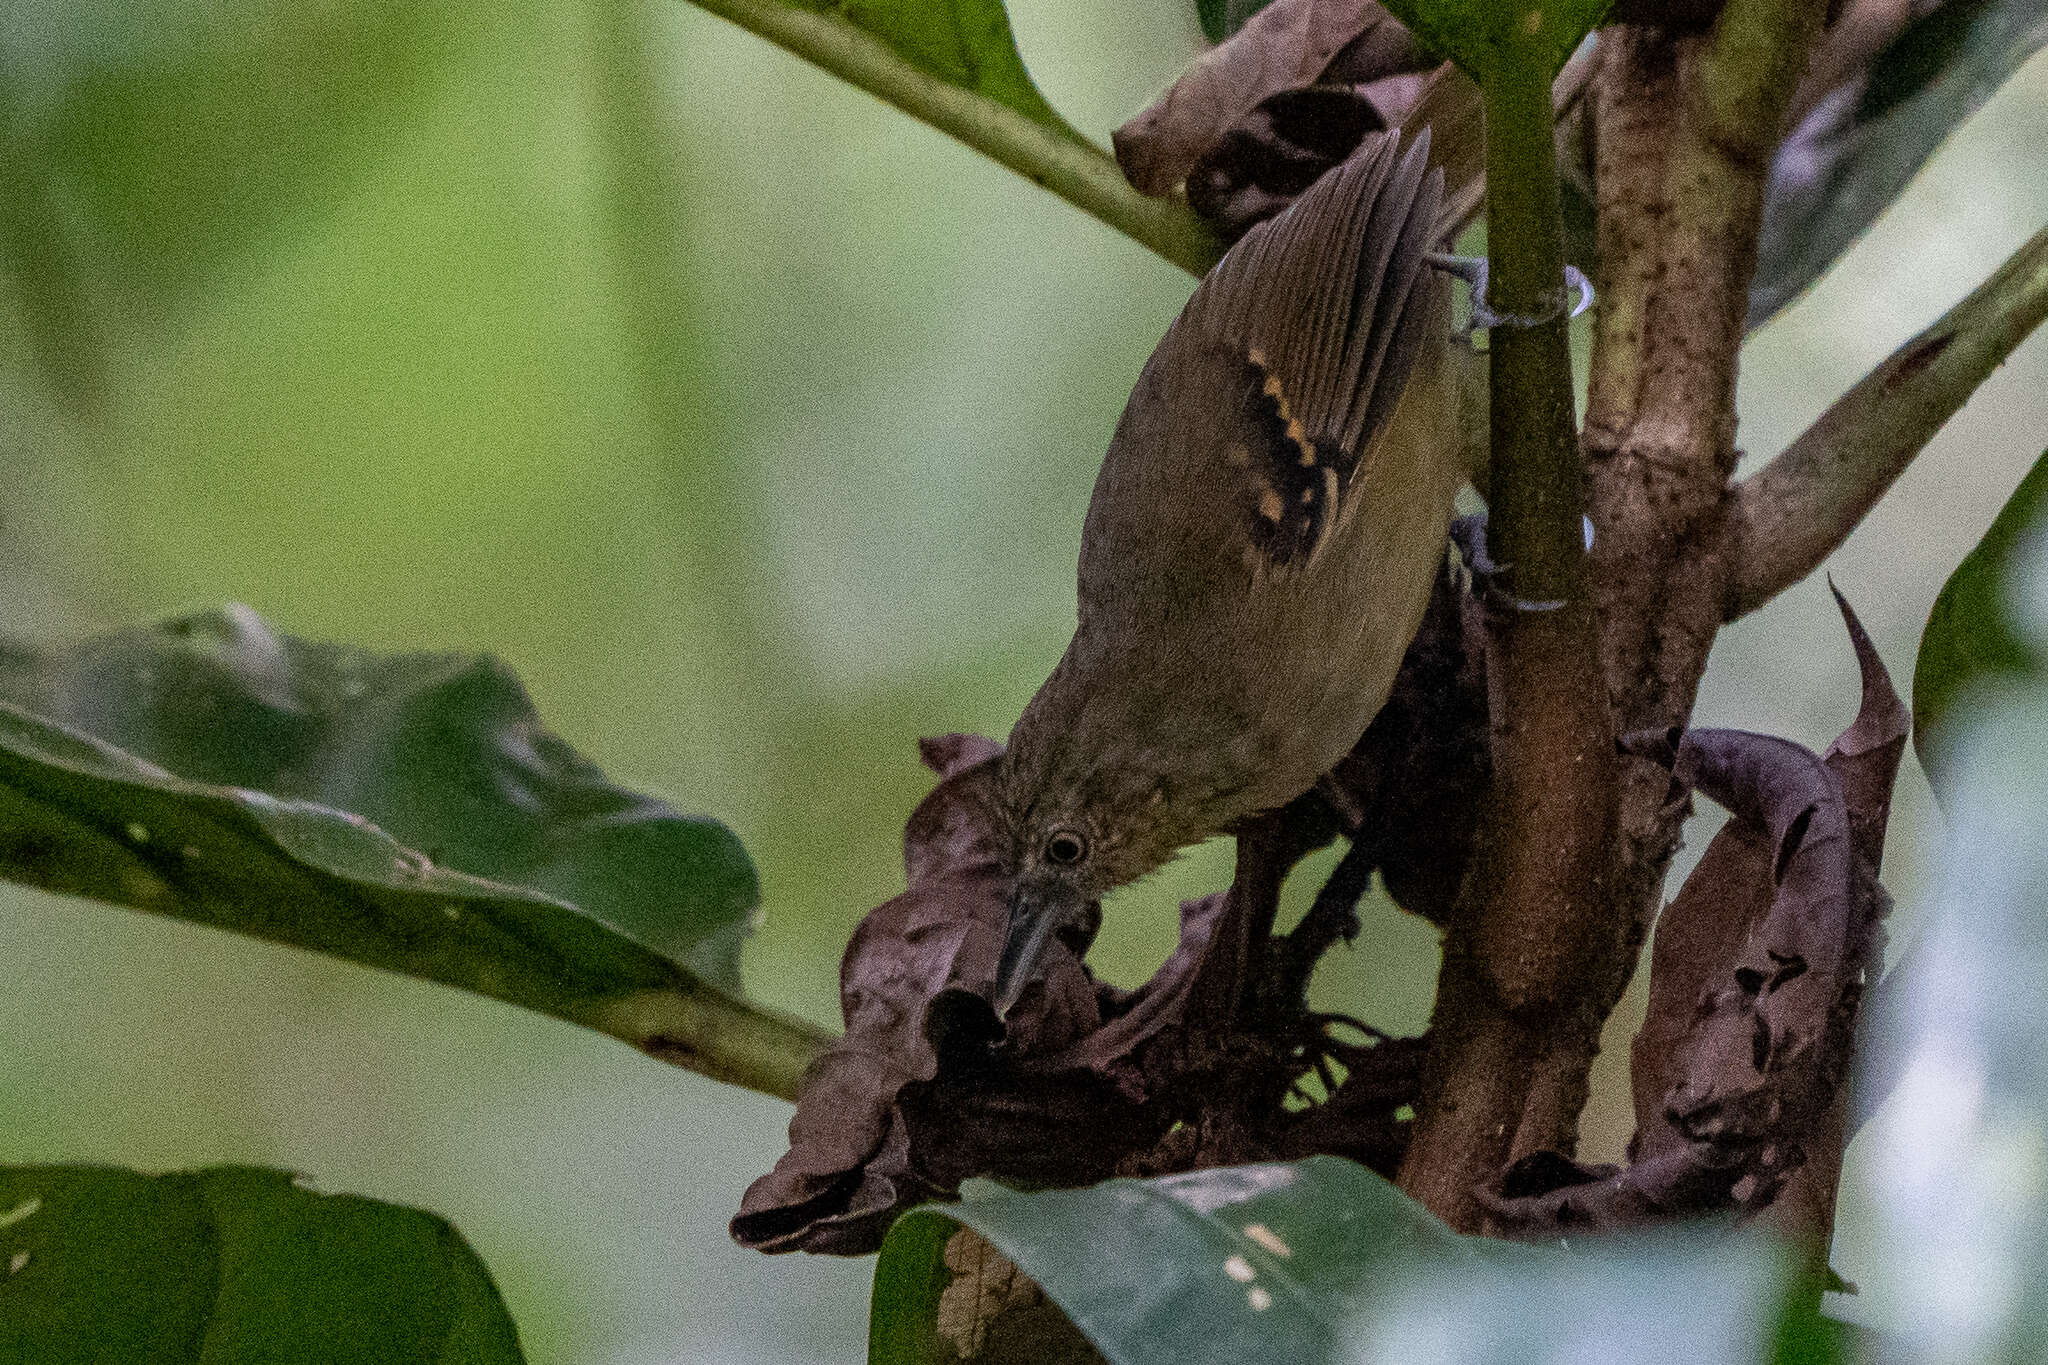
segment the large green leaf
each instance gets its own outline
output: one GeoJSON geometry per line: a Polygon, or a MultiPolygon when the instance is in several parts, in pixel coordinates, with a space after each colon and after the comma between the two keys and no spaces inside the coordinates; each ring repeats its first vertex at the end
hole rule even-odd
{"type": "Polygon", "coordinates": [[[2015,600],[2010,581],[2022,550],[2028,547],[2040,522],[2048,486],[2048,453],[2027,474],[1980,541],[1956,568],[1934,602],[1918,651],[1913,684],[1914,742],[1920,761],[1940,789],[1944,789],[1951,724],[1960,703],[2002,681],[2042,678],[2044,659],[2014,618],[2015,600]]]}
{"type": "Polygon", "coordinates": [[[1001,0],[838,0],[806,7],[837,14],[878,37],[915,66],[952,84],[992,99],[1053,130],[1080,139],[1079,135],[1055,112],[1030,79],[1018,49],[1001,0]]]}
{"type": "MultiPolygon", "coordinates": [[[[1531,1360],[1688,1360],[1703,1365],[1749,1365],[1768,1358],[1817,1364],[1835,1359],[1842,1329],[1796,1304],[1791,1259],[1769,1246],[1713,1227],[1586,1243],[1584,1255],[1459,1237],[1383,1179],[1339,1157],[1315,1157],[1298,1163],[1215,1169],[1151,1180],[1113,1180],[1089,1189],[1024,1193],[997,1189],[955,1205],[914,1210],[892,1228],[875,1271],[869,1365],[936,1365],[956,1359],[972,1302],[1019,1304],[1003,1267],[992,1268],[967,1244],[949,1265],[947,1249],[960,1227],[971,1228],[1034,1281],[1112,1365],[1199,1365],[1203,1362],[1435,1361],[1509,1365],[1531,1360]],[[973,1292],[941,1304],[956,1285],[973,1292]]],[[[1061,1339],[1028,1307],[1015,1330],[1038,1344],[1061,1339]]]]}
{"type": "Polygon", "coordinates": [[[1470,1266],[1438,1272],[1408,1270],[1354,1322],[1339,1360],[1368,1365],[1430,1361],[1461,1365],[1520,1365],[1529,1361],[1626,1363],[1638,1365],[1681,1359],[1695,1365],[1753,1365],[1771,1359],[1782,1365],[1828,1365],[1844,1359],[1842,1326],[1787,1302],[1794,1292],[1793,1258],[1772,1244],[1716,1228],[1678,1227],[1622,1238],[1574,1242],[1575,1254],[1537,1253],[1493,1257],[1470,1266]]]}
{"type": "Polygon", "coordinates": [[[950,1279],[940,1258],[956,1223],[973,1228],[1031,1277],[1112,1362],[1319,1361],[1339,1348],[1351,1316],[1385,1278],[1421,1264],[1452,1265],[1476,1260],[1475,1249],[1383,1179],[1339,1157],[1315,1157],[1299,1163],[1217,1169],[1150,1180],[1113,1180],[1088,1189],[1023,1194],[1007,1191],[907,1214],[890,1232],[876,1269],[870,1365],[918,1365],[952,1358],[938,1328],[939,1297],[950,1279]]]}
{"type": "Polygon", "coordinates": [[[423,1212],[354,1196],[317,1194],[283,1172],[233,1166],[151,1177],[108,1167],[0,1167],[0,1360],[35,1365],[223,1365],[233,1362],[290,1361],[298,1365],[496,1365],[521,1361],[516,1331],[483,1263],[448,1222],[423,1212]]]}
{"type": "MultiPolygon", "coordinates": [[[[785,43],[788,30],[775,19],[774,11],[801,11],[835,20],[876,40],[917,72],[1000,105],[1042,127],[1086,146],[1086,140],[1057,114],[1032,82],[1021,56],[1001,0],[699,0],[713,10],[785,43]]],[[[890,90],[857,78],[884,97],[901,102],[890,90]]],[[[886,72],[870,71],[886,83],[890,78],[886,72]]]]}
{"type": "Polygon", "coordinates": [[[619,788],[540,724],[517,681],[494,659],[444,654],[381,655],[282,636],[244,608],[229,608],[102,636],[55,655],[0,651],[0,877],[177,916],[479,991],[614,1033],[712,1074],[790,1094],[818,1040],[815,1031],[751,1010],[726,993],[738,985],[738,951],[757,902],[757,879],[744,850],[726,827],[619,788]]]}
{"type": "MultiPolygon", "coordinates": [[[[1870,1037],[1895,1085],[1884,1121],[1870,1125],[1864,1159],[1884,1178],[1868,1261],[1854,1275],[1884,1312],[1898,1341],[1882,1360],[1997,1362],[2039,1362],[2048,1336],[2048,1057],[2041,1043],[2048,1016],[2048,693],[2048,675],[2037,671],[1989,690],[1948,718],[1942,746],[1946,838],[1918,913],[1921,935],[1875,998],[1882,1012],[1870,1037]]],[[[2048,646],[2048,562],[2037,541],[2034,554],[2012,557],[2013,608],[2000,625],[2036,647],[2048,646]]],[[[2029,481],[2038,497],[2039,468],[2029,481]]]]}
{"type": "Polygon", "coordinates": [[[1824,100],[1804,119],[1775,160],[1759,240],[1759,260],[1750,291],[1749,326],[1758,326],[1818,278],[1900,193],[1944,139],[2048,40],[2048,9],[2037,0],[1947,0],[1906,27],[1862,75],[1824,100]]]}

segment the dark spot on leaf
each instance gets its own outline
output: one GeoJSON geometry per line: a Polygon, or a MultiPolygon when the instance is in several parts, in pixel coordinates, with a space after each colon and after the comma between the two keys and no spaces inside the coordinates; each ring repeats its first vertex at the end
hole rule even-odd
{"type": "Polygon", "coordinates": [[[1804,975],[1808,969],[1808,964],[1803,957],[1796,955],[1785,956],[1772,951],[1769,955],[1779,968],[1772,976],[1767,986],[1768,990],[1775,991],[1804,975]]]}
{"type": "Polygon", "coordinates": [[[1783,882],[1786,870],[1798,853],[1814,815],[1813,808],[1809,806],[1798,814],[1787,827],[1780,841],[1774,867],[1773,881],[1783,882]]]}
{"type": "Polygon", "coordinates": [[[1235,241],[1256,224],[1280,212],[1326,172],[1346,159],[1366,136],[1387,126],[1372,101],[1360,91],[1341,86],[1313,86],[1270,95],[1203,155],[1186,179],[1190,207],[1212,223],[1226,241],[1235,241]]]}
{"type": "Polygon", "coordinates": [[[1920,341],[1890,366],[1882,382],[1883,389],[1889,392],[1908,382],[1927,368],[1944,352],[1955,339],[1954,332],[1947,332],[1920,341]]]}

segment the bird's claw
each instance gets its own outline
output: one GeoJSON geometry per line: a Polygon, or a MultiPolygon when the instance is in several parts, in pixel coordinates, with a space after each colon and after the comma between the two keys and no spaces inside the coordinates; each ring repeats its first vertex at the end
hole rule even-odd
{"type": "MultiPolygon", "coordinates": [[[[1468,573],[1472,576],[1475,592],[1488,606],[1522,612],[1547,612],[1561,609],[1567,604],[1563,599],[1530,600],[1516,596],[1500,585],[1508,579],[1512,565],[1496,562],[1489,555],[1486,536],[1487,518],[1483,512],[1453,519],[1450,536],[1468,573]]],[[[1595,540],[1594,526],[1589,517],[1582,516],[1584,547],[1590,552],[1595,540]]]]}
{"type": "Polygon", "coordinates": [[[1506,314],[1495,311],[1488,303],[1489,262],[1485,258],[1433,252],[1424,257],[1427,263],[1465,281],[1471,290],[1471,318],[1464,335],[1468,338],[1478,331],[1499,328],[1531,328],[1560,318],[1575,318],[1592,306],[1595,294],[1592,284],[1580,270],[1568,264],[1564,267],[1564,285],[1555,292],[1545,308],[1535,314],[1506,314]]]}

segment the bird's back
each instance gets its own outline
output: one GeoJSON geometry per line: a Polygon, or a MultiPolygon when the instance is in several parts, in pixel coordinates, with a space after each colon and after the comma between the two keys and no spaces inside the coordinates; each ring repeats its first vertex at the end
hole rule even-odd
{"type": "Polygon", "coordinates": [[[1427,171],[1426,137],[1402,157],[1391,134],[1369,143],[1281,215],[1247,234],[1202,284],[1145,367],[1100,471],[1082,539],[1077,633],[1064,660],[1021,719],[1010,745],[1019,762],[1047,770],[1044,779],[1127,787],[1111,799],[1143,801],[1147,783],[1171,779],[1170,828],[1158,832],[1167,850],[1300,793],[1351,746],[1385,698],[1440,564],[1451,500],[1465,473],[1443,365],[1448,323],[1448,284],[1425,264],[1441,199],[1441,175],[1427,171]]]}

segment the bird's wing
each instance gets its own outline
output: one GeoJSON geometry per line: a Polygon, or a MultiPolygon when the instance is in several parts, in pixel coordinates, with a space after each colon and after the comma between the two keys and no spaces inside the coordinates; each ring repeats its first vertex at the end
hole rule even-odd
{"type": "Polygon", "coordinates": [[[1233,470],[1234,514],[1255,568],[1305,568],[1348,515],[1360,468],[1403,392],[1433,320],[1425,264],[1442,196],[1442,172],[1429,170],[1427,131],[1402,155],[1397,132],[1368,138],[1344,164],[1326,175],[1283,213],[1255,227],[1231,249],[1200,286],[1174,330],[1193,329],[1237,371],[1215,376],[1225,389],[1222,457],[1233,470]]]}

